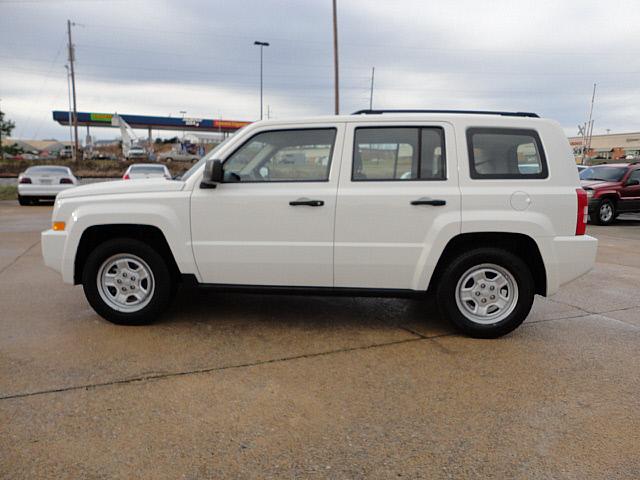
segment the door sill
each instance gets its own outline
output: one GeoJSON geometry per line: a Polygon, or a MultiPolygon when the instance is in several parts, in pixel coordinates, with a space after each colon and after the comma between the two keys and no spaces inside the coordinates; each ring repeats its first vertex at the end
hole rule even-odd
{"type": "Polygon", "coordinates": [[[183,283],[219,292],[230,293],[263,294],[286,295],[329,296],[368,297],[411,298],[420,298],[425,296],[427,292],[408,289],[372,288],[332,287],[302,286],[292,286],[250,285],[200,283],[191,275],[183,275],[183,283]]]}

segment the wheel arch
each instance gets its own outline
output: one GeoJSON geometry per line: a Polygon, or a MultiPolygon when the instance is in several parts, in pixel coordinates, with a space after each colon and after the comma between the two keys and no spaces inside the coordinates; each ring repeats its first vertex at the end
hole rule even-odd
{"type": "Polygon", "coordinates": [[[428,291],[434,291],[445,268],[456,255],[469,250],[484,247],[501,248],[510,252],[522,259],[530,269],[534,279],[536,293],[545,296],[547,292],[547,274],[543,259],[537,244],[532,238],[524,234],[504,232],[475,232],[460,234],[449,240],[437,263],[429,283],[428,291]]]}
{"type": "Polygon", "coordinates": [[[82,283],[82,272],[87,258],[90,253],[95,247],[104,242],[116,238],[132,238],[144,242],[153,248],[167,261],[169,269],[177,282],[181,277],[181,273],[175,259],[168,242],[160,228],[152,225],[134,224],[103,224],[101,225],[93,225],[84,230],[79,242],[74,261],[74,284],[78,284],[82,283]]]}
{"type": "Polygon", "coordinates": [[[620,199],[620,195],[619,192],[613,191],[605,191],[598,196],[597,199],[600,200],[608,199],[613,201],[614,205],[617,205],[618,200],[620,199]]]}

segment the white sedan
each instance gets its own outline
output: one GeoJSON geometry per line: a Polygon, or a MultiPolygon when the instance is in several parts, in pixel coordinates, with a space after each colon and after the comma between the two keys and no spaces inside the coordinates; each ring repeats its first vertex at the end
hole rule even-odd
{"type": "Polygon", "coordinates": [[[132,164],[126,171],[122,178],[125,180],[156,178],[162,178],[171,179],[172,177],[167,167],[161,164],[132,164]]]}
{"type": "Polygon", "coordinates": [[[47,165],[30,167],[18,176],[18,200],[21,205],[28,205],[36,203],[40,200],[53,200],[59,192],[74,187],[78,185],[78,180],[73,174],[70,168],[63,166],[52,166],[47,165]]]}

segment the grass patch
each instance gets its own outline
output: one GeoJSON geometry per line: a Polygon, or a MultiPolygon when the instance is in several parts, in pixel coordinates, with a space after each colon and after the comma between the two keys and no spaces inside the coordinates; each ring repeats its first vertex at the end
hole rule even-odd
{"type": "Polygon", "coordinates": [[[17,197],[17,186],[15,185],[0,185],[0,200],[15,200],[17,197]]]}

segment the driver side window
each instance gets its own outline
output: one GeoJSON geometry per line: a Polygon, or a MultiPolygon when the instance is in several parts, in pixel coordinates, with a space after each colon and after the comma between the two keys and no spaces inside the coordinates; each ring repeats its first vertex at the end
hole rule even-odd
{"type": "Polygon", "coordinates": [[[254,136],[228,158],[224,164],[224,181],[231,183],[274,182],[301,182],[328,181],[332,154],[336,135],[336,129],[332,128],[318,129],[279,130],[260,133],[254,136]]]}

